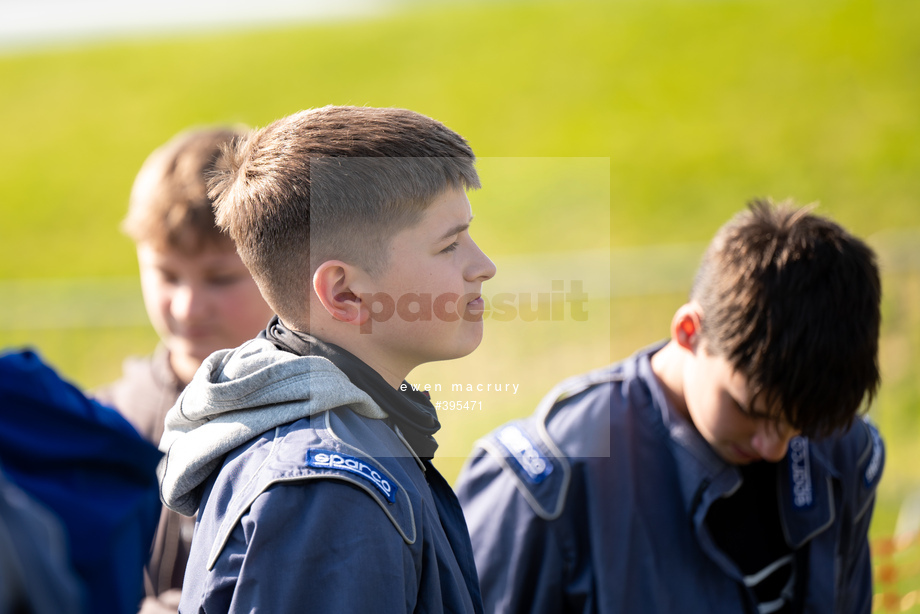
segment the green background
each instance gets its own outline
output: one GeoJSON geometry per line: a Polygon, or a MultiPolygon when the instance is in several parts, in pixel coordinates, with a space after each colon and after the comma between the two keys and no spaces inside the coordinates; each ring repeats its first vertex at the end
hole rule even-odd
{"type": "MultiPolygon", "coordinates": [[[[385,17],[249,31],[112,41],[0,54],[0,347],[34,345],[67,376],[89,389],[117,377],[125,355],[149,353],[156,340],[141,306],[132,244],[117,231],[134,175],[149,152],[187,126],[235,123],[259,126],[303,108],[337,104],[405,107],[430,115],[467,137],[481,159],[484,189],[470,196],[475,210],[474,236],[498,265],[499,274],[485,291],[549,292],[550,279],[591,280],[590,321],[487,322],[484,346],[462,361],[424,366],[409,378],[420,383],[517,383],[519,392],[473,394],[483,410],[443,413],[441,467],[452,480],[475,438],[502,421],[528,413],[551,386],[564,377],[615,360],[665,336],[671,314],[685,296],[698,255],[717,227],[755,195],[813,203],[877,248],[884,271],[883,389],[871,411],[888,443],[888,460],[873,528],[874,537],[892,535],[900,505],[920,486],[920,417],[920,36],[920,4],[904,0],[722,1],[619,0],[611,2],[516,2],[401,5],[385,17]]],[[[881,582],[878,589],[902,594],[920,587],[920,576],[911,572],[896,588],[881,582]]],[[[910,550],[895,555],[904,570],[910,550]]]]}

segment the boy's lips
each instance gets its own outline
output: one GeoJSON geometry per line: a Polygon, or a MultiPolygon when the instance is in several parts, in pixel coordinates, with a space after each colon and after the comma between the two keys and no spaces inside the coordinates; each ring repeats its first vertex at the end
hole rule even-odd
{"type": "Polygon", "coordinates": [[[188,340],[190,342],[196,342],[208,339],[213,336],[213,330],[205,327],[189,327],[175,332],[175,336],[188,340]]]}
{"type": "Polygon", "coordinates": [[[752,452],[748,452],[739,446],[733,444],[731,447],[734,454],[744,462],[755,462],[761,460],[761,457],[757,454],[752,452]]]}
{"type": "Polygon", "coordinates": [[[467,311],[472,315],[478,315],[483,313],[485,304],[483,298],[480,296],[472,300],[467,303],[467,311]]]}

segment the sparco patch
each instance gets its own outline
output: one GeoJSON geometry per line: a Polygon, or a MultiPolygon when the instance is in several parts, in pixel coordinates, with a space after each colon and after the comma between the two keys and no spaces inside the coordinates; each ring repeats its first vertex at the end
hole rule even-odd
{"type": "Polygon", "coordinates": [[[360,476],[374,485],[387,499],[392,504],[395,500],[395,496],[398,489],[393,481],[385,477],[379,469],[365,461],[355,457],[328,450],[318,449],[310,449],[307,453],[306,464],[314,468],[342,470],[360,476]]]}
{"type": "Polygon", "coordinates": [[[525,472],[528,479],[534,483],[540,483],[552,472],[553,466],[540,452],[520,428],[510,424],[499,431],[497,437],[499,441],[509,452],[525,472]]]}
{"type": "Polygon", "coordinates": [[[793,506],[798,509],[806,509],[812,506],[814,499],[811,475],[808,439],[804,437],[795,437],[789,442],[789,464],[793,506]]]}

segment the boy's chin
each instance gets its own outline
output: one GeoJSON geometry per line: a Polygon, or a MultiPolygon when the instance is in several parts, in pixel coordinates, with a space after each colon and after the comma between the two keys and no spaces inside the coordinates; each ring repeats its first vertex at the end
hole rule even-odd
{"type": "Polygon", "coordinates": [[[458,358],[466,356],[470,354],[474,351],[481,345],[483,338],[483,324],[481,320],[472,324],[476,331],[471,335],[468,346],[464,350],[461,356],[458,356],[458,358]]]}
{"type": "Polygon", "coordinates": [[[480,345],[483,338],[481,326],[476,334],[472,335],[468,338],[460,341],[454,345],[451,352],[446,352],[439,356],[431,359],[427,362],[452,360],[465,357],[473,353],[480,345]]]}

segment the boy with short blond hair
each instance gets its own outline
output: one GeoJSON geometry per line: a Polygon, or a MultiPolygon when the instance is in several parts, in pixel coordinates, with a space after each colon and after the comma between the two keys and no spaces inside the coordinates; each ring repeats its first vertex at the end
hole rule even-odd
{"type": "Polygon", "coordinates": [[[871,248],[836,224],[807,210],[757,200],[718,231],[704,257],[688,302],[677,310],[670,325],[670,339],[611,366],[565,382],[550,393],[532,417],[503,426],[480,442],[457,482],[458,495],[468,517],[486,610],[493,612],[761,612],[869,612],[872,599],[872,574],[867,536],[876,489],[884,466],[884,447],[875,428],[857,415],[872,400],[879,383],[880,278],[871,248]]]}
{"type": "Polygon", "coordinates": [[[436,447],[437,415],[426,395],[398,390],[410,371],[421,363],[464,356],[477,347],[482,335],[481,285],[496,271],[468,234],[473,215],[464,190],[479,187],[473,153],[463,138],[430,118],[402,109],[327,107],[295,113],[251,134],[226,151],[212,185],[218,222],[233,238],[245,263],[277,316],[256,340],[209,357],[170,413],[161,447],[167,454],[160,468],[161,497],[173,510],[200,514],[181,607],[186,611],[247,612],[257,609],[273,612],[328,611],[355,612],[482,612],[466,525],[453,492],[431,463],[436,447]],[[405,312],[381,317],[381,304],[406,297],[421,307],[429,297],[448,298],[451,317],[409,317],[405,312]]]}
{"type": "MultiPolygon", "coordinates": [[[[161,341],[152,356],[125,360],[123,378],[96,392],[96,397],[119,410],[148,441],[159,444],[166,414],[205,357],[219,349],[234,347],[255,335],[273,316],[240,258],[231,239],[216,226],[211,201],[207,193],[207,175],[212,172],[221,147],[244,133],[240,130],[218,127],[191,129],[178,134],[148,156],[137,175],[130,196],[128,213],[122,224],[123,231],[136,242],[143,297],[148,316],[161,341]]],[[[195,521],[164,508],[145,575],[146,598],[141,608],[142,614],[176,611],[195,521]]]]}

